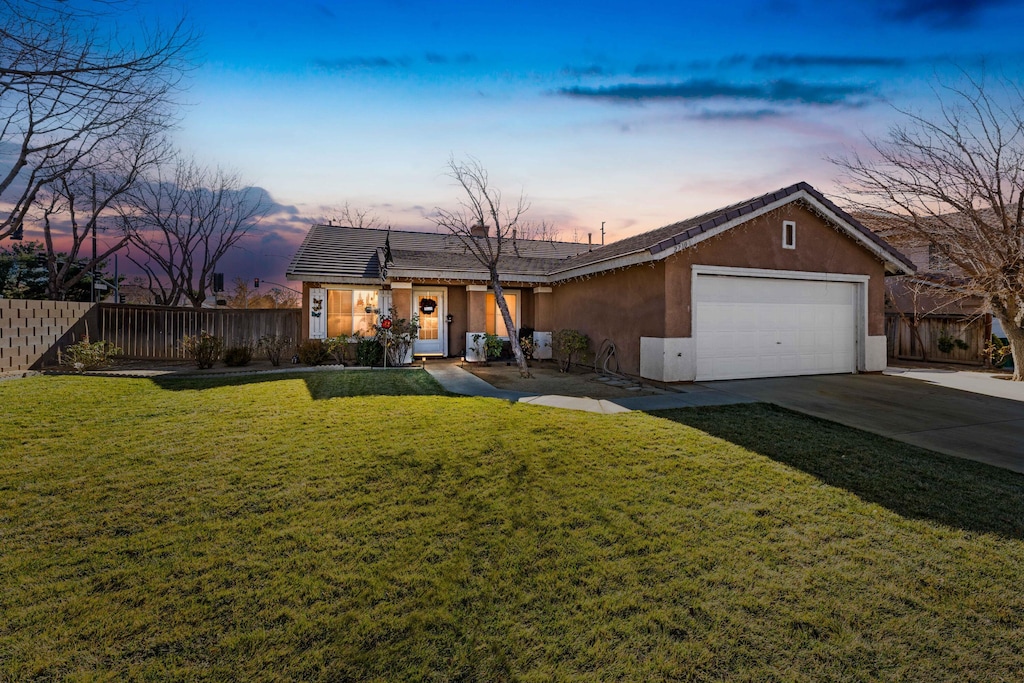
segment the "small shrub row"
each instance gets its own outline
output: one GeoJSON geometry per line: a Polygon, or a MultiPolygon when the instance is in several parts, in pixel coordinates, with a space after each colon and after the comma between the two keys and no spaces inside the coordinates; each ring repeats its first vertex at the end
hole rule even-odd
{"type": "Polygon", "coordinates": [[[91,342],[89,337],[86,333],[80,341],[70,345],[63,350],[58,352],[58,361],[61,366],[78,371],[87,371],[109,366],[112,361],[113,357],[122,353],[120,349],[105,341],[91,342]]]}
{"type": "Polygon", "coordinates": [[[248,365],[258,351],[262,351],[273,366],[279,366],[283,355],[294,346],[291,338],[283,335],[265,335],[255,342],[249,341],[238,341],[227,347],[222,338],[203,331],[196,335],[183,337],[180,343],[183,353],[201,369],[211,368],[217,361],[222,360],[227,367],[239,367],[248,365]]]}

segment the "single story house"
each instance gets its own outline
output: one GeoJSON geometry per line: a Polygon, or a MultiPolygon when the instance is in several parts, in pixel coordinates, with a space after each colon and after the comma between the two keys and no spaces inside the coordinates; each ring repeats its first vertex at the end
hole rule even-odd
{"type": "MultiPolygon", "coordinates": [[[[910,274],[915,270],[908,258],[804,182],[604,246],[565,242],[518,240],[502,257],[499,271],[516,326],[533,328],[541,344],[557,329],[574,328],[590,336],[595,351],[606,339],[614,343],[619,367],[624,373],[664,382],[672,382],[884,370],[886,363],[884,296],[886,275],[910,274]]],[[[380,311],[393,306],[401,317],[420,315],[421,333],[412,351],[416,356],[475,354],[474,334],[505,334],[484,270],[456,237],[446,234],[350,228],[317,224],[310,229],[289,267],[286,277],[303,283],[304,337],[316,338],[367,331],[380,311]]]]}

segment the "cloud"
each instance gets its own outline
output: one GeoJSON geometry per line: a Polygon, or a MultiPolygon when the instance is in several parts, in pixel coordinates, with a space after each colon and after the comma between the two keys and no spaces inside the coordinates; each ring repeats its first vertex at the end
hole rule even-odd
{"type": "Polygon", "coordinates": [[[329,7],[322,3],[314,3],[313,7],[316,13],[324,17],[331,19],[335,19],[336,15],[329,7]]]}
{"type": "Polygon", "coordinates": [[[953,29],[973,24],[980,14],[989,9],[998,7],[1006,4],[1006,0],[899,0],[895,3],[886,1],[878,2],[878,11],[886,17],[910,23],[922,23],[936,27],[953,29]]]}
{"type": "Polygon", "coordinates": [[[771,108],[760,108],[753,110],[739,110],[735,109],[717,110],[704,109],[694,114],[690,118],[703,121],[758,121],[786,116],[786,114],[780,110],[771,108]]]}
{"type": "Polygon", "coordinates": [[[579,86],[559,89],[558,94],[570,97],[603,100],[613,102],[640,102],[654,100],[699,101],[719,99],[724,100],[768,102],[782,104],[796,104],[856,106],[862,103],[850,99],[856,96],[868,96],[872,94],[866,86],[841,84],[814,84],[786,79],[754,84],[739,84],[713,79],[695,79],[686,82],[654,84],[626,84],[595,88],[579,86]]]}
{"type": "Polygon", "coordinates": [[[790,67],[806,68],[811,67],[826,67],[838,69],[882,68],[896,68],[903,67],[908,63],[906,59],[889,57],[825,55],[772,54],[748,58],[754,69],[761,70],[790,67]]]}
{"type": "Polygon", "coordinates": [[[716,60],[694,60],[682,62],[671,61],[661,62],[654,61],[637,63],[633,69],[633,74],[639,76],[647,76],[716,69],[724,70],[747,67],[760,71],[789,68],[826,68],[838,70],[873,68],[898,68],[908,65],[908,59],[892,57],[851,55],[829,55],[787,54],[778,53],[762,55],[733,55],[716,60]]]}
{"type": "Polygon", "coordinates": [[[316,67],[331,71],[348,71],[360,69],[392,69],[408,67],[412,61],[409,57],[388,58],[384,57],[351,57],[347,58],[327,59],[322,58],[314,60],[313,63],[316,67]]]}
{"type": "Polygon", "coordinates": [[[583,66],[575,66],[565,65],[561,71],[562,75],[573,77],[583,77],[608,75],[605,67],[595,64],[583,66]]]}
{"type": "Polygon", "coordinates": [[[452,56],[445,55],[440,53],[432,52],[425,52],[424,59],[427,63],[440,65],[452,63],[462,65],[476,63],[477,59],[476,55],[469,53],[462,53],[452,56]]]}

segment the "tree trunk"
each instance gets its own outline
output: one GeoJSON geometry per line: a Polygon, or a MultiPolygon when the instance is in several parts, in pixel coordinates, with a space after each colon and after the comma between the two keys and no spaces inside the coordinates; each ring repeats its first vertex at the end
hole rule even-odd
{"type": "Polygon", "coordinates": [[[1014,365],[1014,369],[1012,379],[1015,381],[1024,381],[1024,329],[1009,322],[1001,320],[1002,325],[1010,346],[1014,365]]]}
{"type": "Polygon", "coordinates": [[[527,364],[525,356],[519,343],[518,330],[513,323],[504,295],[496,268],[491,268],[491,282],[495,295],[495,300],[503,319],[506,329],[509,334],[509,340],[521,377],[532,377],[527,364]]]}
{"type": "Polygon", "coordinates": [[[928,362],[929,360],[926,347],[921,336],[919,326],[919,322],[912,322],[908,320],[908,324],[912,334],[917,343],[918,348],[921,354],[923,362],[928,362]]]}
{"type": "Polygon", "coordinates": [[[1024,381],[1024,328],[1017,323],[1019,309],[1015,300],[993,296],[990,300],[993,316],[998,319],[1002,326],[1010,346],[1014,367],[1012,379],[1016,381],[1024,381]]]}

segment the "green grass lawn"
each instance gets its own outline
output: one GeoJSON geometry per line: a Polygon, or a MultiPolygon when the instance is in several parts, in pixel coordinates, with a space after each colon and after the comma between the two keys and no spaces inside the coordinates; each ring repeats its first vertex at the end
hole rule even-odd
{"type": "Polygon", "coordinates": [[[379,371],[164,381],[66,376],[0,381],[0,680],[136,680],[527,681],[565,680],[1008,681],[1024,678],[1024,478],[761,404],[608,416],[445,395],[423,372],[379,371]]]}

